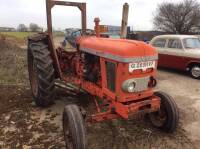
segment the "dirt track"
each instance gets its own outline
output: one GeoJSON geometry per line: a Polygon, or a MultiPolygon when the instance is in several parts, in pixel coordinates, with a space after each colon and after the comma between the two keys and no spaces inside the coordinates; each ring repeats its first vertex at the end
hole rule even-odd
{"type": "MultiPolygon", "coordinates": [[[[26,50],[18,48],[16,45],[0,48],[1,53],[0,78],[0,90],[1,88],[0,97],[0,149],[16,149],[14,148],[22,149],[37,148],[44,149],[48,148],[59,149],[64,148],[62,132],[61,117],[63,108],[67,103],[72,102],[80,103],[80,97],[72,97],[69,95],[64,94],[63,90],[57,90],[56,103],[48,109],[43,109],[36,107],[32,99],[27,77],[26,50]]],[[[180,121],[177,132],[174,134],[166,134],[161,132],[156,129],[152,128],[150,124],[141,118],[137,118],[127,121],[119,120],[91,125],[87,124],[88,142],[89,149],[158,149],[185,148],[183,149],[197,148],[200,144],[200,109],[200,85],[199,80],[193,80],[185,74],[169,70],[163,69],[158,71],[158,88],[171,94],[175,99],[179,107],[180,115],[180,121]]],[[[85,107],[92,107],[89,103],[85,105],[85,107]]],[[[85,97],[84,99],[86,102],[89,97],[85,97]]]]}

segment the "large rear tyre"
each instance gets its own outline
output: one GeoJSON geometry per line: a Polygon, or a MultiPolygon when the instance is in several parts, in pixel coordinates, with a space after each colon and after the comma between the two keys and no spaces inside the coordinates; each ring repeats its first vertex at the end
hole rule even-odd
{"type": "Polygon", "coordinates": [[[179,116],[178,109],[176,104],[172,97],[167,94],[163,92],[155,92],[154,95],[160,97],[161,101],[160,110],[156,112],[151,113],[148,115],[151,122],[155,127],[160,129],[164,131],[169,133],[173,133],[176,129],[178,124],[179,116]]]}
{"type": "Polygon", "coordinates": [[[71,104],[73,105],[69,105],[65,106],[63,114],[63,127],[64,137],[67,149],[86,149],[86,132],[83,119],[80,111],[78,107],[78,106],[71,104]]]}
{"type": "Polygon", "coordinates": [[[49,50],[48,51],[48,46],[41,42],[36,42],[38,43],[30,43],[28,49],[28,54],[27,52],[28,58],[28,67],[29,77],[31,88],[35,103],[39,106],[42,107],[46,107],[52,104],[53,104],[54,96],[54,92],[55,88],[54,83],[55,76],[54,75],[54,70],[52,61],[49,50]]]}

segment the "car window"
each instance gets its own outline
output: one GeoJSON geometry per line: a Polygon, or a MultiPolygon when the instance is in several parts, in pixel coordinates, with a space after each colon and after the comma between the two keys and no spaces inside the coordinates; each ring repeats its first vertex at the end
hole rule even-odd
{"type": "Polygon", "coordinates": [[[183,38],[183,43],[185,48],[188,49],[199,49],[200,47],[200,40],[197,38],[185,38],[184,40],[183,38]]]}
{"type": "Polygon", "coordinates": [[[181,43],[179,39],[169,39],[168,44],[168,48],[182,49],[182,47],[181,43]]]}
{"type": "Polygon", "coordinates": [[[152,45],[156,47],[165,47],[166,41],[166,39],[159,38],[161,39],[156,39],[153,43],[152,45]]]}

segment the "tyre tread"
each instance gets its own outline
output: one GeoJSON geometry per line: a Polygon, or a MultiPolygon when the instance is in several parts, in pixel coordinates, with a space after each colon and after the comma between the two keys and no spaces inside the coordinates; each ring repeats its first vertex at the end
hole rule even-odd
{"type": "MultiPolygon", "coordinates": [[[[38,95],[36,96],[34,96],[35,101],[37,105],[42,107],[46,107],[52,104],[54,99],[54,92],[55,88],[54,83],[55,76],[52,58],[51,59],[50,53],[48,49],[48,45],[47,45],[42,42],[34,42],[29,45],[30,48],[28,50],[28,57],[29,57],[31,53],[33,58],[32,61],[35,63],[36,67],[38,83],[38,95]]],[[[28,61],[28,63],[31,59],[29,58],[28,61]]]]}
{"type": "Polygon", "coordinates": [[[63,115],[68,116],[69,126],[72,131],[74,149],[86,149],[86,133],[83,119],[81,115],[80,111],[76,105],[70,104],[65,107],[63,115]]]}

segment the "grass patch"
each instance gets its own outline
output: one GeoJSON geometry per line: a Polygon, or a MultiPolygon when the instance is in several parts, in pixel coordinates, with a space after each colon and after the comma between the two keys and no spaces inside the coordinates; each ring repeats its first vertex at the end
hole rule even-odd
{"type": "Polygon", "coordinates": [[[53,36],[58,37],[64,37],[65,35],[65,33],[60,31],[54,31],[53,34],[53,36]]]}
{"type": "MultiPolygon", "coordinates": [[[[12,37],[19,39],[24,39],[28,37],[29,36],[34,35],[32,34],[37,34],[37,32],[1,32],[0,30],[0,34],[7,36],[12,37]]],[[[64,33],[60,31],[55,31],[54,33],[53,31],[53,36],[59,37],[60,36],[65,36],[65,33],[64,33]]]]}
{"type": "Polygon", "coordinates": [[[12,37],[20,39],[24,39],[27,38],[27,37],[32,35],[36,33],[34,32],[0,32],[0,34],[1,34],[12,37]]]}
{"type": "MultiPolygon", "coordinates": [[[[11,41],[12,43],[12,41],[18,44],[19,45],[26,45],[27,43],[27,37],[29,36],[31,36],[38,33],[36,32],[1,32],[0,30],[0,39],[2,38],[3,40],[3,38],[7,40],[7,41],[11,41]]],[[[53,36],[56,37],[62,37],[64,39],[65,34],[63,32],[59,31],[55,31],[54,33],[53,31],[53,36]]]]}
{"type": "Polygon", "coordinates": [[[37,33],[35,32],[0,32],[0,38],[4,39],[3,38],[8,41],[15,43],[19,45],[26,45],[27,41],[27,37],[32,35],[37,33]]]}

